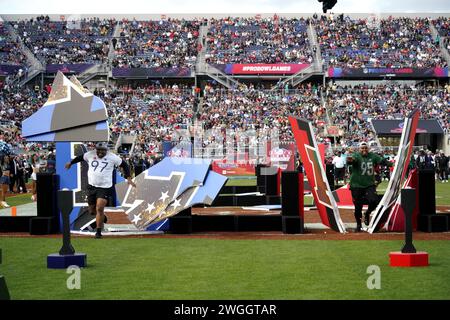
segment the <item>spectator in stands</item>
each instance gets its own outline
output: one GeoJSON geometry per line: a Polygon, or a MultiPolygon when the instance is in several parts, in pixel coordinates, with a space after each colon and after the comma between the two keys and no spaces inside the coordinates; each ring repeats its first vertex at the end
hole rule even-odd
{"type": "Polygon", "coordinates": [[[120,38],[115,47],[116,55],[112,63],[113,67],[147,68],[154,67],[164,67],[168,68],[181,67],[186,67],[193,68],[197,59],[197,49],[200,21],[195,19],[191,21],[185,20],[172,19],[157,21],[129,21],[125,19],[121,23],[120,38]]]}
{"type": "Polygon", "coordinates": [[[391,17],[379,20],[379,25],[371,25],[368,19],[352,19],[348,17],[341,19],[334,19],[323,16],[316,24],[316,28],[323,58],[329,67],[366,68],[374,67],[383,68],[422,68],[445,67],[447,63],[442,56],[439,47],[431,36],[429,21],[423,18],[391,17]]]}
{"type": "Polygon", "coordinates": [[[89,19],[83,19],[75,23],[67,21],[54,21],[38,19],[23,20],[12,23],[21,37],[25,45],[43,62],[53,64],[95,63],[100,63],[105,62],[109,49],[109,40],[116,24],[115,20],[93,18],[89,19]]]}
{"type": "Polygon", "coordinates": [[[259,19],[253,18],[243,18],[239,17],[233,18],[228,17],[220,19],[211,19],[211,26],[208,32],[206,41],[207,45],[206,62],[212,64],[243,63],[312,63],[314,60],[307,33],[307,22],[304,18],[296,19],[288,19],[276,17],[259,19]]]}

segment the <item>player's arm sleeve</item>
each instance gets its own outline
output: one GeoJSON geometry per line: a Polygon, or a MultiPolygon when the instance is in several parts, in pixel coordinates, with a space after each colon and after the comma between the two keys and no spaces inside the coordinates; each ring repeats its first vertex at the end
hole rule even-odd
{"type": "Polygon", "coordinates": [[[354,154],[351,154],[352,161],[347,161],[349,160],[347,157],[346,162],[349,164],[353,164],[351,165],[357,164],[360,160],[359,155],[356,153],[352,153],[354,154]]]}
{"type": "Polygon", "coordinates": [[[76,157],[70,161],[71,165],[81,162],[85,160],[84,158],[84,154],[82,155],[80,155],[76,157]]]}
{"type": "Polygon", "coordinates": [[[126,178],[130,177],[130,170],[129,166],[126,162],[126,161],[121,160],[121,162],[119,166],[123,168],[124,176],[126,178]]]}

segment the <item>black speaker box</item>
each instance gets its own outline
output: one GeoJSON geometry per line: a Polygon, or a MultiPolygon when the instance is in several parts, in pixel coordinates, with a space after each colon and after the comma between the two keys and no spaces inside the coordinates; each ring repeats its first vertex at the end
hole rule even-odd
{"type": "Polygon", "coordinates": [[[435,184],[435,171],[432,169],[423,169],[418,171],[418,175],[419,213],[422,215],[436,214],[435,184]]]}
{"type": "Polygon", "coordinates": [[[255,166],[255,174],[257,178],[257,186],[264,186],[265,184],[264,176],[261,175],[261,168],[265,168],[269,167],[267,165],[259,164],[255,166]]]}
{"type": "Polygon", "coordinates": [[[218,215],[192,215],[192,224],[193,232],[216,231],[226,231],[230,232],[235,231],[235,220],[233,215],[226,215],[222,216],[218,215]]]}
{"type": "Polygon", "coordinates": [[[281,197],[279,196],[266,196],[266,205],[281,205],[281,197]]]}
{"type": "Polygon", "coordinates": [[[446,215],[442,214],[431,214],[429,215],[419,215],[418,228],[420,231],[429,232],[445,232],[449,230],[448,222],[448,218],[446,215]]]}
{"type": "Polygon", "coordinates": [[[56,223],[55,222],[56,218],[54,217],[34,217],[30,219],[29,226],[29,231],[31,235],[45,235],[55,233],[57,233],[56,223]]]}
{"type": "Polygon", "coordinates": [[[0,217],[0,232],[29,232],[29,222],[31,218],[32,217],[16,216],[14,217],[8,216],[4,217],[0,217]]]}
{"type": "Polygon", "coordinates": [[[241,232],[244,231],[281,231],[281,220],[279,215],[238,215],[234,216],[236,225],[235,226],[235,231],[241,232]]]}
{"type": "Polygon", "coordinates": [[[170,217],[169,220],[169,229],[171,233],[176,234],[188,234],[192,233],[192,216],[181,216],[175,215],[177,216],[170,217]]]}
{"type": "Polygon", "coordinates": [[[277,195],[278,185],[278,178],[277,174],[273,174],[275,175],[264,175],[264,181],[265,191],[266,195],[277,195]]]}
{"type": "Polygon", "coordinates": [[[59,187],[58,175],[47,173],[38,173],[36,182],[37,202],[37,215],[40,217],[58,217],[57,201],[56,192],[59,187]]]}
{"type": "Polygon", "coordinates": [[[281,178],[282,190],[281,202],[282,206],[282,216],[290,216],[299,217],[303,209],[302,206],[304,205],[303,198],[303,193],[301,190],[301,184],[303,184],[303,181],[299,181],[300,176],[298,171],[284,171],[281,178]]]}
{"type": "Polygon", "coordinates": [[[304,225],[303,221],[300,216],[282,216],[282,229],[283,233],[288,234],[295,234],[304,233],[304,225]]]}

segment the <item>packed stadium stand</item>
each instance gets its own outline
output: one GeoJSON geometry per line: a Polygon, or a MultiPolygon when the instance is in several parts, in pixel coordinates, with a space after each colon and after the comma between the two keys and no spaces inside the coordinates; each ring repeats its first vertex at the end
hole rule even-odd
{"type": "Polygon", "coordinates": [[[354,68],[377,67],[392,67],[397,68],[406,67],[427,68],[425,67],[445,66],[446,62],[435,39],[432,37],[428,19],[420,18],[389,18],[380,20],[376,25],[371,25],[367,19],[352,19],[348,17],[331,21],[324,17],[317,21],[316,25],[323,58],[329,67],[349,67],[354,68]]]}
{"type": "Polygon", "coordinates": [[[116,22],[113,20],[108,20],[96,18],[90,19],[83,19],[75,23],[68,21],[52,21],[48,17],[37,17],[34,19],[25,20],[14,22],[12,24],[18,35],[38,59],[47,64],[52,64],[77,63],[88,64],[103,63],[108,54],[109,46],[109,42],[116,22]]]}
{"type": "Polygon", "coordinates": [[[307,33],[308,24],[306,20],[302,18],[298,19],[270,18],[261,19],[249,18],[236,18],[211,19],[206,40],[207,48],[206,61],[211,64],[244,63],[312,63],[314,59],[307,33]]]}
{"type": "Polygon", "coordinates": [[[190,21],[186,20],[169,20],[165,21],[138,21],[134,20],[130,21],[126,20],[120,23],[120,38],[115,47],[115,57],[113,61],[113,67],[130,67],[134,68],[157,67],[194,67],[197,56],[197,45],[201,21],[197,20],[190,21]]]}

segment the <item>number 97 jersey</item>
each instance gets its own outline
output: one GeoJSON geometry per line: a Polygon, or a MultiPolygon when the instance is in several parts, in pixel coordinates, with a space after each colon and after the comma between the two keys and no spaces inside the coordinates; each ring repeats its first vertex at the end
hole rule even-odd
{"type": "Polygon", "coordinates": [[[88,184],[95,187],[104,188],[108,188],[112,187],[113,183],[113,172],[114,168],[122,163],[122,159],[118,156],[108,151],[103,158],[99,158],[95,150],[84,153],[83,158],[88,164],[89,167],[88,172],[88,184]]]}

